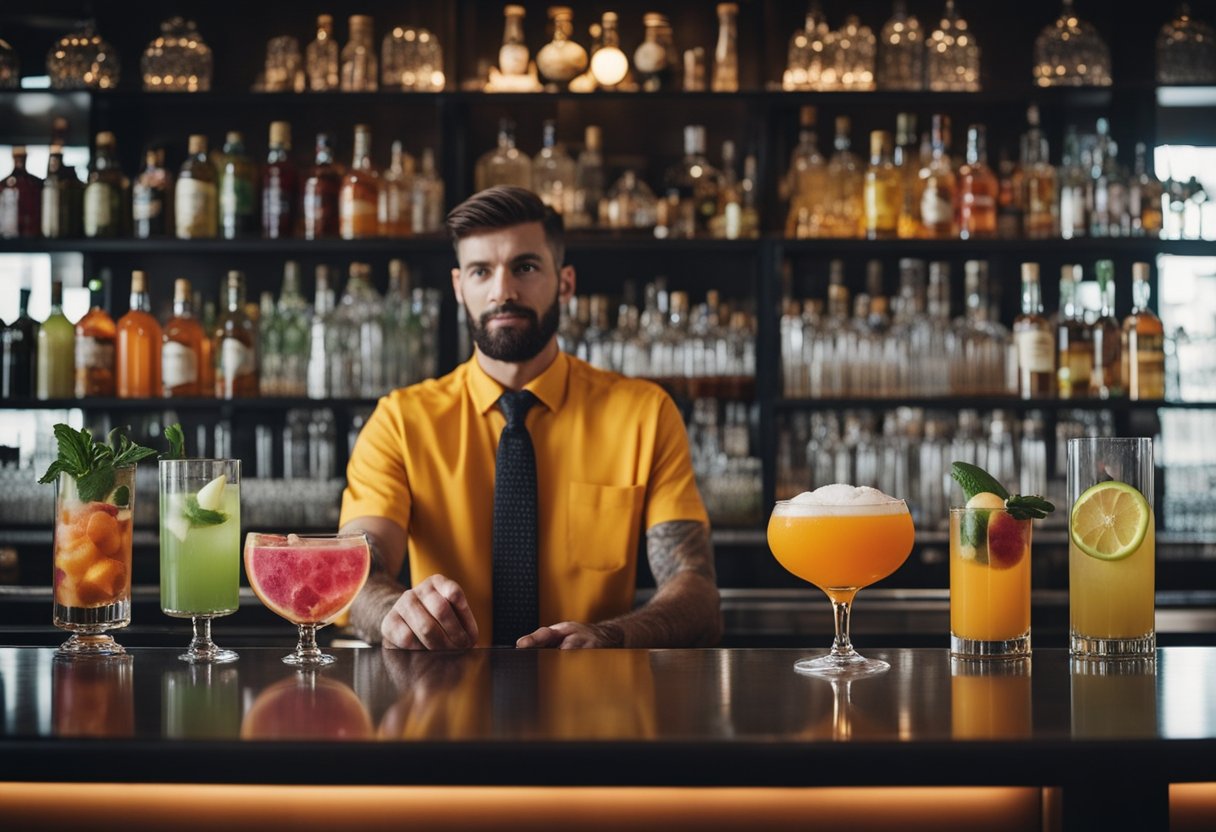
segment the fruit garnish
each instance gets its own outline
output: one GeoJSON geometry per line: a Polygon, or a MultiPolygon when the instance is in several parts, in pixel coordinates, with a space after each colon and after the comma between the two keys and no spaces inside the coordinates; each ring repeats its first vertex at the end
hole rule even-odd
{"type": "MultiPolygon", "coordinates": [[[[956,460],[951,467],[950,476],[964,491],[967,509],[992,509],[994,512],[974,511],[964,513],[960,529],[960,540],[965,552],[974,551],[976,560],[981,563],[991,563],[995,566],[1006,567],[1017,563],[997,563],[997,559],[1012,552],[1012,548],[1004,550],[999,557],[988,552],[992,538],[988,526],[1001,508],[1008,514],[998,513],[1016,521],[1044,518],[1056,508],[1051,502],[1038,495],[1012,495],[989,473],[976,465],[956,460]]],[[[1008,539],[1008,534],[1002,530],[999,536],[1003,540],[1008,539]]],[[[1020,542],[1016,558],[1020,558],[1021,546],[1020,542]]]]}
{"type": "Polygon", "coordinates": [[[1021,561],[1026,551],[1026,534],[1029,527],[1006,512],[996,511],[989,515],[987,526],[987,545],[990,565],[994,568],[1005,569],[1013,567],[1021,561]]]}
{"type": "Polygon", "coordinates": [[[950,476],[963,490],[965,497],[968,501],[978,494],[988,492],[996,495],[1003,500],[1009,497],[1008,491],[985,470],[969,463],[958,461],[954,461],[951,467],[950,476]]]}
{"type": "Polygon", "coordinates": [[[118,427],[111,431],[106,442],[97,442],[86,427],[78,431],[61,422],[53,427],[58,445],[58,456],[39,480],[43,484],[54,482],[64,472],[75,480],[78,497],[82,503],[102,501],[113,492],[112,499],[116,504],[125,505],[129,502],[129,490],[124,486],[114,489],[116,468],[134,465],[143,459],[155,455],[155,450],[132,443],[118,427]]]}
{"type": "Polygon", "coordinates": [[[1139,548],[1145,537],[1151,517],[1151,510],[1144,496],[1134,487],[1120,481],[1108,481],[1094,485],[1081,494],[1072,509],[1069,523],[1071,540],[1086,554],[1102,560],[1115,561],[1128,557],[1139,548]]]}
{"type": "Polygon", "coordinates": [[[228,518],[227,513],[206,509],[201,507],[197,498],[192,495],[186,497],[183,514],[191,527],[197,527],[217,525],[224,523],[228,518]]]}
{"type": "Polygon", "coordinates": [[[967,499],[965,507],[969,509],[978,508],[1001,509],[1005,507],[1005,499],[992,492],[981,492],[967,499]]]}
{"type": "Polygon", "coordinates": [[[222,474],[202,487],[197,494],[197,503],[200,508],[209,511],[218,512],[222,505],[223,495],[227,480],[226,475],[222,474]]]}

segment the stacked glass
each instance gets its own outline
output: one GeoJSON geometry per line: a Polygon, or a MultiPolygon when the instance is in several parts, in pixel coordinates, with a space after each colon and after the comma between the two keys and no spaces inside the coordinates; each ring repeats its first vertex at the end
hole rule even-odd
{"type": "MultiPolygon", "coordinates": [[[[1189,4],[1182,2],[1174,18],[1165,24],[1158,36],[1156,44],[1157,56],[1157,82],[1165,84],[1181,84],[1186,83],[1209,84],[1216,80],[1216,30],[1207,24],[1196,20],[1190,14],[1189,4]]],[[[3,79],[0,71],[0,87],[3,79]]]]}
{"type": "Polygon", "coordinates": [[[1061,14],[1054,23],[1044,28],[1035,41],[1033,75],[1037,86],[1107,86],[1111,84],[1111,64],[1109,48],[1093,25],[1078,18],[1073,7],[1073,0],[1064,0],[1061,14]]]}
{"type": "Polygon", "coordinates": [[[174,17],[161,24],[161,34],[150,42],[142,57],[141,70],[145,91],[191,92],[210,91],[213,62],[211,50],[203,41],[193,21],[187,21],[180,17],[174,17]]]}
{"type": "Polygon", "coordinates": [[[437,37],[425,28],[417,27],[394,27],[382,40],[381,63],[383,89],[393,90],[427,92],[442,91],[445,84],[442,50],[437,37]]]}
{"type": "Polygon", "coordinates": [[[63,36],[51,47],[47,57],[47,69],[52,89],[113,89],[118,85],[121,69],[119,56],[112,46],[95,33],[93,24],[89,21],[77,31],[63,36]]]}

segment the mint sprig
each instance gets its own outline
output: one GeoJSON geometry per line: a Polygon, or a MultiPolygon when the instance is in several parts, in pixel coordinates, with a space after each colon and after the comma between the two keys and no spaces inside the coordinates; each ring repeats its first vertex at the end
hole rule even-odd
{"type": "Polygon", "coordinates": [[[169,450],[161,454],[159,458],[173,460],[185,458],[184,441],[184,433],[179,423],[175,423],[165,428],[164,435],[169,444],[169,450]]]}
{"type": "MultiPolygon", "coordinates": [[[[86,427],[78,431],[61,422],[53,427],[58,446],[58,456],[39,480],[43,484],[55,482],[61,474],[67,474],[75,480],[79,499],[84,502],[102,501],[113,491],[116,479],[115,468],[135,465],[141,460],[155,454],[154,450],[131,442],[118,427],[109,433],[109,443],[96,441],[86,427]]],[[[126,494],[119,494],[120,488],[115,493],[116,506],[129,502],[129,488],[126,494]]]]}
{"type": "Polygon", "coordinates": [[[1011,495],[1006,501],[1006,509],[1011,516],[1017,520],[1043,519],[1056,509],[1054,504],[1040,496],[1034,495],[1011,495]]]}
{"type": "Polygon", "coordinates": [[[218,525],[227,521],[228,515],[223,512],[209,510],[201,508],[195,495],[186,496],[184,514],[191,527],[197,527],[218,525]]]}

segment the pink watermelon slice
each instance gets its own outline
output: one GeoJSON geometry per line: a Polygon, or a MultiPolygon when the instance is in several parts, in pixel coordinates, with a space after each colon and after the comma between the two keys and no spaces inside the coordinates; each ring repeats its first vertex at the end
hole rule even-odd
{"type": "Polygon", "coordinates": [[[370,558],[366,543],[360,539],[357,545],[337,543],[319,544],[307,543],[248,546],[245,553],[246,572],[254,592],[267,607],[287,620],[297,624],[328,624],[348,608],[366,581],[369,573],[370,558]]]}

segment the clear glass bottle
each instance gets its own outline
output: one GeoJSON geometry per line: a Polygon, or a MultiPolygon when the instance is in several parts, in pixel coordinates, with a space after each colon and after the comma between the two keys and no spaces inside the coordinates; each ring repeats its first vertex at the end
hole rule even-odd
{"type": "Polygon", "coordinates": [[[657,219],[657,200],[653,192],[646,183],[638,178],[634,170],[626,170],[618,180],[608,191],[603,201],[601,211],[601,225],[608,228],[629,229],[641,229],[654,227],[657,219]]]}
{"type": "Polygon", "coordinates": [[[542,78],[552,83],[565,84],[583,72],[588,67],[588,58],[586,50],[572,39],[574,30],[573,21],[573,9],[567,6],[550,6],[548,12],[553,32],[553,39],[539,50],[536,60],[537,67],[542,78]]]}
{"type": "Polygon", "coordinates": [[[163,342],[162,328],[153,314],[146,274],[141,271],[133,271],[131,279],[130,307],[128,312],[117,321],[116,354],[116,393],[119,398],[137,398],[144,399],[158,397],[162,395],[161,357],[163,342]]]}
{"type": "Polygon", "coordinates": [[[927,68],[929,89],[933,91],[956,91],[977,92],[981,90],[980,49],[966,21],[958,16],[953,0],[947,0],[938,28],[932,32],[927,42],[928,51],[927,68]]]}
{"type": "Polygon", "coordinates": [[[1090,203],[1089,198],[1090,180],[1088,172],[1083,165],[1079,139],[1074,126],[1069,126],[1065,135],[1062,164],[1059,175],[1060,189],[1060,201],[1059,214],[1060,236],[1065,239],[1088,236],[1090,227],[1090,203]]]}
{"type": "Polygon", "coordinates": [[[956,236],[955,215],[955,205],[957,197],[957,181],[949,153],[950,129],[950,117],[943,115],[933,115],[931,132],[932,154],[928,164],[919,172],[921,198],[920,203],[921,225],[925,236],[934,239],[948,239],[956,236]]]}
{"type": "Polygon", "coordinates": [[[673,74],[677,59],[674,48],[670,41],[671,27],[666,16],[656,13],[647,13],[643,16],[644,40],[633,53],[633,66],[637,73],[642,91],[651,92],[673,88],[674,84],[673,74]]]}
{"type": "Polygon", "coordinates": [[[1067,264],[1061,267],[1059,287],[1059,321],[1056,328],[1057,354],[1057,392],[1060,399],[1088,398],[1093,362],[1093,352],[1092,335],[1084,319],[1084,310],[1077,302],[1076,296],[1082,273],[1081,265],[1067,264]]]}
{"type": "Polygon", "coordinates": [[[1100,291],[1101,307],[1097,318],[1090,327],[1093,350],[1093,361],[1090,384],[1090,396],[1105,399],[1120,397],[1124,394],[1122,346],[1122,329],[1115,315],[1115,289],[1113,261],[1103,259],[1095,263],[1095,272],[1100,291]]]}
{"type": "Polygon", "coordinates": [[[503,41],[498,54],[498,68],[505,75],[527,75],[530,55],[524,36],[523,22],[526,12],[524,6],[511,4],[504,7],[504,30],[503,41]]]}
{"type": "Polygon", "coordinates": [[[1032,106],[1028,114],[1030,128],[1023,138],[1022,150],[1024,221],[1024,235],[1031,239],[1053,238],[1059,235],[1059,210],[1058,177],[1055,168],[1051,165],[1048,144],[1040,129],[1038,109],[1032,106]]]}
{"type": "Polygon", "coordinates": [[[258,236],[258,222],[256,190],[256,167],[246,152],[242,134],[231,130],[226,135],[222,153],[217,160],[218,186],[218,198],[221,236],[225,239],[234,239],[258,236]]]}
{"type": "Polygon", "coordinates": [[[180,277],[174,283],[173,317],[166,323],[163,331],[161,351],[161,367],[162,393],[165,398],[192,398],[213,395],[213,389],[203,387],[203,369],[210,352],[204,353],[203,345],[207,338],[202,325],[195,315],[190,281],[180,277]]]}
{"type": "Polygon", "coordinates": [[[297,206],[299,181],[297,169],[290,156],[292,147],[290,123],[283,121],[273,121],[269,129],[269,151],[262,173],[262,235],[268,239],[283,239],[295,236],[297,223],[297,206]]]}
{"type": "Polygon", "coordinates": [[[380,183],[377,212],[380,236],[389,237],[408,237],[412,231],[412,201],[414,170],[414,158],[404,151],[401,141],[397,140],[391,144],[390,165],[380,178],[380,183]]]}
{"type": "Polygon", "coordinates": [[[1131,215],[1132,233],[1135,236],[1159,237],[1163,227],[1163,203],[1164,189],[1160,181],[1150,171],[1147,148],[1144,143],[1137,143],[1135,150],[1135,165],[1133,177],[1130,183],[1129,210],[1131,215]]]}
{"type": "Polygon", "coordinates": [[[684,128],[684,157],[679,163],[668,170],[666,178],[667,189],[676,192],[679,196],[681,215],[680,236],[693,236],[707,232],[709,223],[717,211],[719,194],[721,186],[721,173],[710,164],[705,154],[706,144],[706,131],[703,125],[689,125],[684,128]]]}
{"type": "Polygon", "coordinates": [[[317,17],[317,33],[315,38],[306,49],[306,69],[309,90],[313,92],[328,92],[338,90],[340,81],[339,66],[339,47],[334,36],[333,17],[327,14],[322,14],[317,17]]]}
{"type": "Polygon", "coordinates": [[[305,179],[302,191],[301,208],[304,238],[309,240],[339,237],[339,194],[342,182],[342,171],[335,162],[328,134],[320,133],[316,139],[315,162],[305,179]]]}
{"type": "Polygon", "coordinates": [[[920,203],[919,154],[915,113],[898,113],[897,118],[897,126],[892,160],[900,175],[901,181],[901,201],[898,223],[898,237],[902,239],[913,239],[921,236],[920,203]]]}
{"type": "Polygon", "coordinates": [[[576,165],[566,152],[563,146],[557,142],[555,120],[545,120],[543,127],[543,139],[542,148],[532,160],[532,190],[539,195],[543,202],[564,216],[570,216],[575,210],[576,182],[576,165]]]}
{"type": "Polygon", "coordinates": [[[1013,325],[1013,334],[1017,356],[1018,378],[1018,393],[1021,399],[1041,399],[1054,397],[1057,384],[1055,362],[1056,350],[1052,327],[1043,312],[1039,267],[1038,263],[1023,263],[1021,268],[1022,274],[1022,314],[1015,319],[1013,325]]]}
{"type": "Polygon", "coordinates": [[[9,176],[0,181],[0,237],[13,239],[18,238],[34,239],[40,237],[42,232],[41,216],[43,181],[26,170],[27,152],[25,146],[17,146],[12,149],[13,169],[9,176]]]}
{"type": "Polygon", "coordinates": [[[715,92],[736,92],[739,88],[739,69],[737,39],[737,18],[739,7],[736,2],[718,3],[716,8],[719,24],[718,37],[715,48],[711,89],[715,92]]]}
{"type": "Polygon", "coordinates": [[[618,28],[618,15],[613,12],[605,12],[601,19],[602,32],[600,42],[593,49],[590,59],[590,72],[599,88],[613,88],[625,82],[629,71],[629,60],[620,47],[620,38],[618,28]]]}
{"type": "Polygon", "coordinates": [[[350,38],[342,50],[341,81],[341,90],[345,92],[373,92],[377,90],[379,73],[377,55],[373,40],[373,18],[366,15],[352,15],[349,19],[350,38]]]}
{"type": "Polygon", "coordinates": [[[255,397],[258,393],[257,358],[257,326],[246,311],[244,275],[241,271],[229,271],[225,285],[225,308],[217,320],[212,338],[215,367],[215,397],[226,400],[255,397]]]}
{"type": "Polygon", "coordinates": [[[867,239],[892,239],[898,237],[899,219],[903,204],[903,179],[899,170],[892,161],[893,137],[889,131],[872,131],[870,135],[870,163],[865,173],[864,186],[864,206],[866,235],[867,239]]]}
{"type": "Polygon", "coordinates": [[[916,16],[908,13],[905,0],[894,0],[892,16],[884,25],[879,38],[877,82],[878,89],[889,90],[917,91],[924,89],[925,42],[924,33],[916,16]]]}
{"type": "Polygon", "coordinates": [[[84,185],[79,179],[74,168],[63,162],[62,145],[53,142],[49,156],[47,176],[43,183],[41,194],[41,228],[43,237],[50,239],[74,239],[83,236],[83,211],[84,185]]]}
{"type": "Polygon", "coordinates": [[[172,195],[174,191],[174,179],[164,165],[164,149],[149,149],[145,155],[145,166],[132,186],[132,208],[134,236],[139,239],[161,238],[170,236],[170,229],[174,228],[172,216],[172,195]]]}
{"type": "Polygon", "coordinates": [[[437,37],[427,29],[419,27],[395,27],[383,39],[381,49],[381,67],[382,89],[387,90],[430,92],[443,91],[445,84],[444,65],[442,49],[437,37]]]}
{"type": "Polygon", "coordinates": [[[85,236],[89,238],[105,238],[126,237],[128,230],[128,222],[131,214],[129,205],[130,193],[130,183],[121,170],[117,157],[115,138],[113,133],[106,131],[97,134],[95,154],[84,193],[83,224],[85,236]]]}
{"type": "Polygon", "coordinates": [[[601,149],[602,135],[600,127],[595,125],[589,125],[585,128],[584,145],[576,161],[574,211],[565,218],[567,228],[580,228],[593,226],[599,223],[601,203],[605,195],[605,176],[604,163],[601,149]]]}
{"type": "Polygon", "coordinates": [[[531,188],[532,168],[530,160],[515,147],[515,125],[512,120],[504,118],[499,121],[498,139],[496,148],[484,154],[478,159],[475,169],[475,187],[478,192],[496,185],[515,185],[526,188],[531,188]]]}
{"type": "Polygon", "coordinates": [[[803,28],[795,32],[791,38],[787,53],[787,66],[782,79],[782,88],[788,91],[822,90],[827,48],[833,36],[818,0],[811,0],[803,28]]]}
{"type": "Polygon", "coordinates": [[[340,236],[344,239],[365,239],[378,236],[378,209],[380,185],[380,178],[371,161],[371,135],[369,125],[355,125],[352,163],[342,180],[339,196],[339,216],[340,236]]]}
{"type": "Polygon", "coordinates": [[[1150,307],[1151,288],[1149,263],[1137,262],[1133,264],[1133,306],[1130,315],[1123,321],[1123,375],[1129,400],[1158,400],[1165,398],[1165,337],[1163,323],[1150,307]]]}
{"type": "Polygon", "coordinates": [[[279,388],[282,395],[296,397],[307,396],[308,367],[310,347],[309,343],[312,309],[301,292],[300,265],[295,261],[287,261],[284,266],[283,282],[275,311],[276,318],[280,324],[282,335],[282,356],[279,388]]]}
{"type": "Polygon", "coordinates": [[[834,142],[835,151],[828,162],[826,171],[828,188],[825,215],[828,224],[827,236],[842,238],[855,238],[863,236],[865,227],[864,196],[864,168],[859,158],[852,152],[850,139],[851,121],[847,116],[838,116],[835,121],[836,131],[834,142]]]}
{"type": "Polygon", "coordinates": [[[329,284],[329,266],[319,265],[316,270],[315,287],[315,301],[309,329],[309,350],[307,366],[307,396],[312,399],[322,399],[329,398],[333,395],[330,383],[327,349],[330,341],[329,333],[334,305],[334,294],[329,284]]]}
{"type": "Polygon", "coordinates": [[[970,239],[995,237],[997,232],[997,207],[999,184],[997,177],[987,165],[986,130],[982,125],[971,125],[967,132],[966,164],[958,172],[958,226],[960,239],[970,239]]]}
{"type": "Polygon", "coordinates": [[[849,15],[840,29],[834,35],[831,41],[828,61],[834,67],[835,89],[849,91],[872,91],[875,86],[875,55],[876,47],[875,36],[870,28],[862,24],[856,15],[849,15]]]}
{"type": "Polygon", "coordinates": [[[218,237],[218,202],[217,173],[208,156],[206,136],[195,134],[189,137],[189,154],[181,170],[175,186],[174,211],[176,235],[179,239],[208,239],[218,237]]]}
{"type": "Polygon", "coordinates": [[[92,397],[114,397],[116,388],[115,357],[116,327],[114,320],[104,308],[104,284],[99,278],[89,281],[91,304],[90,309],[77,323],[75,329],[75,394],[77,398],[92,397]]]}
{"type": "Polygon", "coordinates": [[[1109,86],[1111,82],[1111,63],[1109,49],[1095,27],[1077,16],[1073,0],[1062,0],[1062,9],[1058,18],[1039,33],[1034,45],[1033,79],[1038,86],[1109,86]]]}
{"type": "Polygon", "coordinates": [[[38,400],[59,399],[71,399],[75,391],[75,328],[63,313],[63,288],[61,280],[51,280],[51,304],[49,316],[38,326],[34,353],[34,393],[38,400]]]}
{"type": "Polygon", "coordinates": [[[825,206],[824,197],[827,192],[827,176],[826,161],[820,153],[815,129],[816,111],[813,106],[802,106],[800,114],[800,126],[799,141],[792,153],[786,184],[789,201],[789,210],[786,223],[786,237],[801,238],[822,236],[825,222],[825,206]]]}
{"type": "Polygon", "coordinates": [[[422,153],[420,169],[413,179],[412,199],[412,233],[433,233],[442,230],[445,207],[444,181],[439,177],[436,167],[434,151],[430,148],[425,148],[422,153]]]}
{"type": "Polygon", "coordinates": [[[272,291],[262,291],[260,298],[257,323],[258,341],[257,353],[258,361],[258,388],[260,396],[282,396],[283,336],[282,324],[277,315],[272,291]]]}

